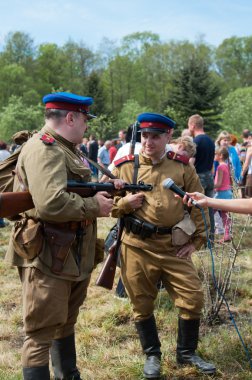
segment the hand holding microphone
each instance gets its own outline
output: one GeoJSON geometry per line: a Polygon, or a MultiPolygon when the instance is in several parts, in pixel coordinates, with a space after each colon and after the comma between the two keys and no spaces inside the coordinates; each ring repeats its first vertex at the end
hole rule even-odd
{"type": "MultiPolygon", "coordinates": [[[[171,178],[168,178],[163,181],[163,187],[172,191],[176,194],[183,198],[186,196],[190,203],[199,209],[201,209],[201,206],[193,199],[187,194],[179,187],[177,186],[171,178]]],[[[200,194],[199,192],[198,194],[200,194]]]]}

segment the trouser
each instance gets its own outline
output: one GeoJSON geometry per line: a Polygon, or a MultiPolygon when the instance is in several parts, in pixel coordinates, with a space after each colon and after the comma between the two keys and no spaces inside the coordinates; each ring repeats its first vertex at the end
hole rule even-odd
{"type": "Polygon", "coordinates": [[[22,363],[23,367],[40,367],[48,364],[49,360],[49,350],[53,339],[60,339],[69,336],[74,333],[74,327],[76,322],[80,307],[85,299],[90,278],[79,282],[74,282],[51,277],[44,274],[37,269],[33,268],[22,268],[21,273],[21,277],[23,292],[23,316],[25,332],[25,338],[22,351],[22,363]]]}
{"type": "Polygon", "coordinates": [[[153,314],[155,300],[158,294],[157,283],[160,278],[164,286],[180,311],[180,317],[184,319],[199,319],[203,305],[203,296],[202,285],[195,268],[191,260],[179,258],[176,255],[168,253],[156,253],[152,251],[144,251],[136,247],[122,244],[121,269],[121,273],[124,284],[133,306],[135,321],[139,321],[150,318],[153,314]]]}

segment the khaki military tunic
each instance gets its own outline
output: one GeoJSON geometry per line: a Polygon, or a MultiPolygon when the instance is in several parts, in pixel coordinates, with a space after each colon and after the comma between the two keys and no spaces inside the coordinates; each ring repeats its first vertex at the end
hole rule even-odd
{"type": "Polygon", "coordinates": [[[22,191],[22,184],[28,189],[34,202],[35,208],[26,212],[23,216],[38,221],[51,223],[55,225],[67,222],[81,222],[85,220],[89,221],[86,227],[81,246],[78,252],[82,260],[77,259],[77,239],[73,242],[68,255],[61,274],[53,274],[51,270],[52,261],[51,250],[46,239],[44,238],[41,251],[36,253],[34,260],[25,260],[15,252],[11,237],[6,257],[7,261],[12,265],[18,266],[23,289],[23,316],[25,332],[25,338],[22,351],[22,361],[23,367],[34,367],[47,365],[49,360],[49,349],[53,339],[58,339],[74,334],[74,328],[80,308],[86,296],[91,273],[94,267],[96,236],[96,218],[99,212],[99,206],[95,197],[83,198],[77,194],[66,191],[67,180],[76,180],[91,181],[90,170],[84,165],[73,144],[56,134],[52,129],[45,127],[41,132],[35,135],[24,145],[18,159],[17,168],[21,181],[15,176],[14,191],[22,191]],[[40,138],[46,133],[53,137],[54,143],[44,143],[40,138]]]}
{"type": "MultiPolygon", "coordinates": [[[[21,152],[18,161],[17,167],[20,175],[25,186],[31,193],[35,208],[26,212],[25,216],[44,222],[59,223],[73,221],[79,222],[85,220],[93,221],[86,228],[81,250],[81,263],[79,268],[76,261],[77,242],[73,243],[62,273],[60,276],[53,274],[50,269],[52,262],[50,249],[45,239],[42,249],[38,256],[31,260],[22,259],[14,250],[11,239],[6,256],[6,259],[10,264],[21,267],[35,267],[50,276],[54,276],[69,280],[78,281],[83,280],[89,277],[94,266],[94,261],[96,237],[96,218],[99,211],[99,207],[95,197],[83,198],[77,194],[66,191],[66,186],[67,180],[77,180],[90,181],[91,177],[89,168],[85,166],[80,157],[76,153],[76,146],[55,133],[52,129],[44,128],[41,132],[35,135],[26,143],[21,152]],[[49,132],[55,139],[55,143],[51,144],[46,144],[42,142],[41,137],[45,132],[49,132]]],[[[21,185],[16,175],[14,186],[14,191],[21,191],[21,185]]]]}
{"type": "MultiPolygon", "coordinates": [[[[171,234],[154,234],[150,237],[143,240],[140,236],[124,230],[122,240],[122,254],[121,267],[123,281],[133,305],[134,315],[137,320],[149,318],[153,313],[155,300],[157,293],[156,283],[161,278],[165,286],[175,303],[180,309],[181,318],[188,319],[199,318],[203,303],[203,295],[201,283],[191,260],[183,259],[176,256],[178,248],[172,245],[171,234]]],[[[167,178],[173,179],[176,184],[188,192],[198,191],[203,192],[199,179],[195,171],[194,167],[169,159],[165,156],[155,165],[150,159],[140,154],[139,158],[140,166],[138,170],[138,181],[153,185],[153,191],[145,193],[144,201],[141,209],[132,210],[126,199],[119,197],[115,198],[112,214],[116,218],[130,213],[139,218],[160,227],[172,227],[184,218],[184,206],[180,198],[176,198],[173,192],[163,188],[162,182],[167,178]]],[[[206,240],[205,225],[200,210],[194,207],[191,211],[191,218],[197,227],[190,240],[198,250],[206,240]]],[[[133,162],[126,162],[117,167],[112,173],[131,184],[133,176],[133,162]]]]}

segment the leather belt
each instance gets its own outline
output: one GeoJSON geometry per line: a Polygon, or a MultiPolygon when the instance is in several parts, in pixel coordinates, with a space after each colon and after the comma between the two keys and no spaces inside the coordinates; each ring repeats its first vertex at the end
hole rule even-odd
{"type": "Polygon", "coordinates": [[[86,220],[78,221],[80,222],[74,221],[58,223],[48,223],[51,225],[61,230],[67,230],[76,231],[81,228],[87,227],[89,225],[93,223],[93,221],[92,220],[84,219],[86,220]]]}
{"type": "Polygon", "coordinates": [[[159,235],[171,234],[172,230],[172,227],[160,227],[153,224],[137,218],[132,216],[128,215],[124,217],[126,232],[131,232],[137,235],[140,235],[143,239],[147,237],[151,237],[152,234],[161,234],[159,235]]]}

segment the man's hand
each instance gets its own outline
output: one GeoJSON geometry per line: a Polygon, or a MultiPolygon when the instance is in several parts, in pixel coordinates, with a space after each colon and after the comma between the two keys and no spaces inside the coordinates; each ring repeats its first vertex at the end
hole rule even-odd
{"type": "Polygon", "coordinates": [[[113,204],[113,200],[110,195],[110,194],[104,191],[100,191],[102,192],[97,192],[95,196],[98,202],[100,211],[98,215],[96,216],[101,217],[108,217],[112,209],[113,204]]]}
{"type": "Polygon", "coordinates": [[[124,198],[130,206],[133,209],[137,209],[142,207],[145,195],[143,195],[145,194],[140,192],[136,194],[128,193],[124,198]]]}
{"type": "Polygon", "coordinates": [[[196,249],[193,243],[187,243],[178,249],[176,256],[180,258],[187,259],[187,260],[191,259],[192,254],[196,249]]]}
{"type": "Polygon", "coordinates": [[[125,184],[125,183],[126,182],[121,179],[109,179],[108,182],[113,183],[113,184],[116,190],[117,189],[123,189],[125,184]]]}

